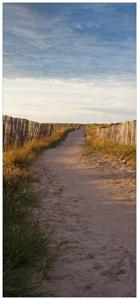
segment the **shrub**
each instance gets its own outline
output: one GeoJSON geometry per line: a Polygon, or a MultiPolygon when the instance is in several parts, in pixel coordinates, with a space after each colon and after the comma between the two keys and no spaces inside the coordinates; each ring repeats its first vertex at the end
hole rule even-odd
{"type": "Polygon", "coordinates": [[[4,214],[3,218],[4,224],[3,228],[4,230],[3,256],[4,260],[4,296],[8,297],[27,296],[35,295],[34,288],[31,282],[33,277],[34,269],[36,270],[37,266],[40,266],[40,259],[44,256],[47,258],[45,268],[47,269],[52,259],[52,257],[49,252],[48,236],[40,230],[38,220],[34,220],[32,212],[37,201],[36,196],[33,192],[31,187],[32,177],[29,167],[31,163],[36,157],[41,150],[46,149],[55,145],[63,139],[71,128],[66,129],[64,128],[59,130],[50,137],[34,140],[31,141],[19,148],[14,147],[9,150],[4,152],[4,166],[3,173],[4,177],[3,182],[3,210],[4,214]]]}
{"type": "Polygon", "coordinates": [[[97,125],[90,125],[86,126],[86,144],[84,148],[84,153],[89,154],[90,154],[94,152],[101,152],[105,154],[107,154],[112,157],[120,160],[128,164],[133,167],[137,166],[136,165],[136,146],[134,145],[123,145],[117,144],[111,141],[101,140],[96,134],[96,129],[99,125],[101,128],[101,124],[97,125]]]}

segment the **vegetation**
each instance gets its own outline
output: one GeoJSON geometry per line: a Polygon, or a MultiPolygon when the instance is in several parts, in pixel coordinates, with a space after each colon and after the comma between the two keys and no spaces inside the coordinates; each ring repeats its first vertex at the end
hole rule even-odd
{"type": "Polygon", "coordinates": [[[90,125],[86,126],[86,132],[85,130],[86,136],[86,144],[84,148],[84,153],[89,154],[93,153],[94,152],[101,152],[119,160],[123,161],[123,162],[128,164],[132,166],[133,167],[135,167],[136,163],[136,146],[134,145],[123,145],[117,144],[111,141],[105,141],[99,138],[96,134],[96,129],[98,126],[101,127],[107,127],[107,125],[98,125],[94,124],[96,125],[90,125]]]}
{"type": "MultiPolygon", "coordinates": [[[[70,129],[66,129],[62,128],[49,137],[31,141],[19,148],[14,147],[10,150],[4,152],[4,178],[3,185],[4,199],[3,203],[4,209],[4,250],[3,254],[4,260],[4,297],[34,296],[34,288],[33,279],[35,274],[39,273],[40,269],[45,262],[45,269],[48,269],[52,259],[52,257],[49,252],[49,241],[48,237],[39,227],[38,220],[34,220],[33,215],[33,209],[37,204],[37,199],[31,188],[32,177],[29,168],[31,162],[35,159],[37,154],[42,150],[56,145],[59,141],[63,140],[65,136],[70,129]],[[41,258],[45,257],[45,261],[41,258]]],[[[41,295],[36,293],[35,296],[39,296],[41,295]]]]}

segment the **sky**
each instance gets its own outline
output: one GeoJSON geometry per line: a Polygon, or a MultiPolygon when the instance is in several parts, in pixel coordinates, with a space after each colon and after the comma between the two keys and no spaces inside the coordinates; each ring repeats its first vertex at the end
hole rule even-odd
{"type": "Polygon", "coordinates": [[[136,119],[136,3],[130,3],[39,3],[3,3],[3,112],[3,113],[12,116],[25,118],[36,121],[43,122],[68,122],[91,123],[103,123],[123,121],[136,119]]]}

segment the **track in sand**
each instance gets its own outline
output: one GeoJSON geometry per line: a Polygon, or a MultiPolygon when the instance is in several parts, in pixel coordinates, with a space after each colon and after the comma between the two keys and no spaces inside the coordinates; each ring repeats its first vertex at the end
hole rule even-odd
{"type": "Polygon", "coordinates": [[[84,142],[84,137],[83,128],[69,133],[65,141],[55,148],[43,152],[36,161],[33,166],[34,175],[38,181],[34,183],[34,188],[37,192],[40,200],[40,223],[44,230],[50,228],[53,232],[54,238],[59,244],[59,254],[49,272],[49,277],[45,282],[48,290],[53,296],[60,297],[122,297],[135,296],[135,262],[136,246],[135,239],[136,235],[135,206],[135,171],[124,165],[106,158],[102,154],[94,153],[88,158],[82,155],[81,148],[84,142]]]}

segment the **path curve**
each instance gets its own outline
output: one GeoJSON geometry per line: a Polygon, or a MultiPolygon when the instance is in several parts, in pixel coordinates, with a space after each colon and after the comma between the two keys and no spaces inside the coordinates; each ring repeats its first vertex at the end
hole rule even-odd
{"type": "Polygon", "coordinates": [[[41,225],[46,232],[51,227],[55,239],[59,244],[59,254],[52,267],[46,280],[46,285],[48,290],[53,296],[62,297],[122,297],[135,296],[135,171],[124,165],[111,160],[100,154],[94,154],[88,159],[81,154],[81,147],[84,142],[84,137],[83,128],[70,133],[65,141],[55,148],[43,152],[36,161],[33,166],[34,176],[39,180],[33,185],[38,194],[40,199],[40,219],[41,225]]]}

